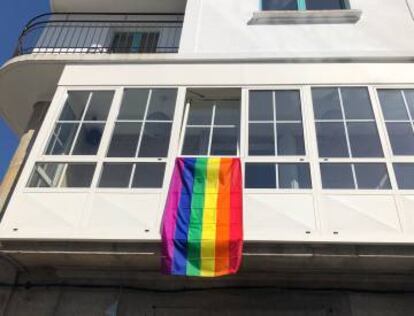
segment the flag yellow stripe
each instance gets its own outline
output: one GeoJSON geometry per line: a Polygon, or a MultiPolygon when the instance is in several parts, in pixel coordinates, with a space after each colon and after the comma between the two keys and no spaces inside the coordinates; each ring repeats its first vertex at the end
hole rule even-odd
{"type": "Polygon", "coordinates": [[[215,250],[216,228],[217,201],[219,188],[219,176],[221,160],[220,158],[208,158],[207,177],[205,192],[202,236],[201,247],[201,276],[214,276],[215,270],[215,250]]]}

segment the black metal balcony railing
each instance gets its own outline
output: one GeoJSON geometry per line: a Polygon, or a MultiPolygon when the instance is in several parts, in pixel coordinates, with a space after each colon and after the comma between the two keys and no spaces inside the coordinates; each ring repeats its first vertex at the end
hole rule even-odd
{"type": "Polygon", "coordinates": [[[29,22],[20,36],[16,50],[15,55],[42,53],[65,54],[75,53],[94,54],[117,53],[178,53],[183,21],[183,14],[107,14],[85,13],[66,13],[64,14],[46,14],[36,17],[29,22]]]}

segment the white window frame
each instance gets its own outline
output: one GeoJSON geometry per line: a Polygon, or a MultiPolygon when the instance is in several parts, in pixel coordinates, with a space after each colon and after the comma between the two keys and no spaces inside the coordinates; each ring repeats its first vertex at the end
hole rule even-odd
{"type": "MultiPolygon", "coordinates": [[[[393,167],[394,163],[409,163],[414,164],[414,155],[394,155],[392,148],[391,142],[386,125],[387,120],[385,118],[382,110],[381,103],[379,97],[379,90],[414,90],[414,85],[401,85],[376,85],[372,86],[373,94],[378,110],[378,120],[382,134],[383,139],[384,153],[386,158],[391,180],[393,187],[393,193],[396,195],[414,195],[414,189],[411,190],[407,189],[398,189],[398,183],[397,178],[393,167]]],[[[413,124],[410,125],[414,126],[414,122],[413,124]]]]}
{"type": "Polygon", "coordinates": [[[333,84],[329,85],[308,85],[309,89],[310,99],[309,108],[312,113],[312,120],[315,138],[314,137],[316,153],[315,158],[317,162],[315,166],[318,179],[319,184],[318,187],[319,194],[357,195],[385,195],[393,193],[395,186],[395,179],[392,168],[390,166],[387,153],[388,149],[385,145],[385,137],[382,122],[383,122],[379,112],[381,111],[375,95],[375,91],[372,85],[368,84],[333,84]],[[314,111],[312,96],[312,88],[356,88],[354,87],[367,88],[370,97],[371,105],[383,151],[384,157],[358,158],[359,157],[323,158],[319,157],[319,154],[316,131],[316,121],[314,111]],[[391,188],[378,190],[374,189],[360,189],[356,188],[350,189],[335,189],[323,188],[322,181],[322,176],[320,166],[321,163],[342,163],[346,164],[365,163],[381,163],[385,165],[387,170],[391,186],[391,188]]]}
{"type": "Polygon", "coordinates": [[[54,98],[40,130],[37,139],[30,156],[22,178],[24,187],[22,191],[25,193],[60,193],[64,192],[77,193],[89,193],[94,192],[101,193],[124,193],[124,192],[137,194],[160,193],[169,185],[167,180],[172,168],[173,164],[171,157],[174,157],[176,149],[173,143],[176,141],[181,121],[179,114],[182,108],[181,104],[183,89],[177,86],[160,86],[149,86],[84,86],[80,87],[74,86],[61,86],[57,90],[54,98]],[[173,121],[171,129],[169,148],[167,158],[129,158],[125,157],[121,158],[111,158],[106,156],[110,143],[122,102],[123,93],[125,89],[177,89],[177,97],[173,121]],[[96,155],[46,155],[45,153],[51,136],[62,111],[68,96],[68,91],[114,91],[114,95],[103,132],[100,145],[96,155]],[[99,182],[105,162],[124,163],[155,162],[164,162],[166,163],[162,188],[99,188],[99,182]],[[33,169],[36,163],[48,163],[95,163],[96,167],[92,181],[91,186],[87,188],[61,188],[57,187],[45,188],[28,187],[28,183],[31,177],[33,169]]]}
{"type": "Polygon", "coordinates": [[[188,126],[188,122],[190,110],[190,103],[185,101],[185,108],[183,118],[184,116],[182,127],[179,144],[178,147],[179,149],[177,157],[183,157],[212,158],[216,157],[237,158],[242,158],[242,152],[243,145],[242,141],[243,121],[243,112],[244,104],[243,87],[239,86],[186,86],[186,95],[188,90],[195,89],[240,89],[240,110],[239,141],[237,145],[237,155],[210,155],[213,136],[214,127],[234,128],[234,125],[214,125],[215,113],[215,105],[213,109],[213,113],[211,121],[209,125],[192,125],[192,127],[204,127],[210,129],[209,142],[208,151],[207,155],[182,155],[186,133],[188,126]]]}
{"type": "MultiPolygon", "coordinates": [[[[300,194],[312,192],[315,188],[315,173],[312,164],[312,152],[314,151],[311,138],[310,126],[308,118],[307,107],[305,106],[307,98],[305,94],[306,86],[300,85],[285,85],[283,86],[277,85],[271,86],[250,86],[245,89],[246,93],[245,100],[245,109],[244,113],[245,121],[243,127],[244,132],[245,130],[243,160],[243,170],[244,170],[246,163],[272,163],[277,164],[290,163],[294,163],[298,164],[305,163],[309,165],[312,188],[308,189],[286,189],[282,188],[262,189],[258,189],[246,188],[244,183],[244,189],[246,193],[269,194],[300,194]],[[299,92],[301,104],[302,125],[304,141],[305,155],[301,156],[261,156],[249,155],[249,133],[250,129],[249,104],[250,91],[291,91],[293,90],[299,92]]],[[[277,146],[277,142],[275,139],[275,146],[277,146]]]]}

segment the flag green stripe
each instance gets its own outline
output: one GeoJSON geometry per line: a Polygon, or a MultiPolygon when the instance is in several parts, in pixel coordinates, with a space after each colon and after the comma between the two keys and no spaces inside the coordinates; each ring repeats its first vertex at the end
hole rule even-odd
{"type": "Polygon", "coordinates": [[[201,267],[201,248],[202,226],[203,217],[204,199],[207,171],[207,166],[208,160],[205,158],[198,158],[195,165],[195,170],[191,208],[191,212],[188,236],[188,250],[187,254],[188,258],[187,271],[187,275],[192,276],[199,276],[201,267]]]}

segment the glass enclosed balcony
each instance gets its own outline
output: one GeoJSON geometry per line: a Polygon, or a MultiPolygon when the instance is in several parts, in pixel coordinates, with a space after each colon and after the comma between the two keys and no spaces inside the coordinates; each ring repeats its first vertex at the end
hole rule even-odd
{"type": "Polygon", "coordinates": [[[15,54],[16,56],[26,54],[46,53],[55,54],[107,54],[114,53],[123,54],[146,53],[178,53],[183,21],[183,14],[150,13],[140,14],[126,14],[56,13],[38,16],[31,20],[24,29],[19,39],[15,54]]]}

